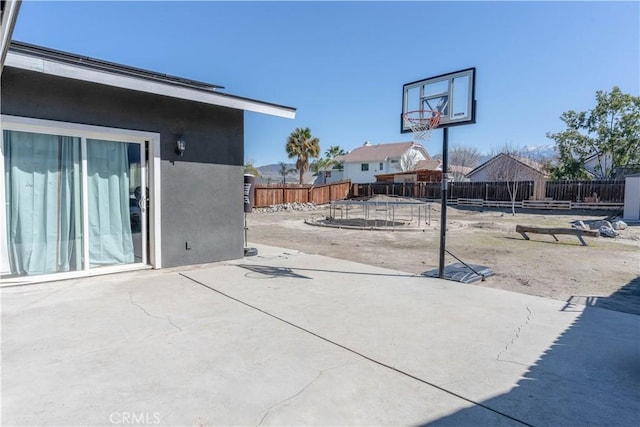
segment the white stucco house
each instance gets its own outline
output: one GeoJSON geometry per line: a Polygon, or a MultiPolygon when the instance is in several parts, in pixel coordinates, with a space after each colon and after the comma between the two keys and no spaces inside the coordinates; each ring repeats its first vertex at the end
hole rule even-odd
{"type": "Polygon", "coordinates": [[[613,160],[611,154],[607,153],[598,152],[588,157],[584,160],[584,167],[589,174],[595,179],[603,179],[610,174],[613,166],[613,160]]]}
{"type": "Polygon", "coordinates": [[[406,142],[379,144],[373,144],[367,141],[361,146],[351,151],[347,154],[341,157],[342,165],[342,173],[331,171],[331,178],[326,182],[334,182],[343,179],[350,179],[352,183],[371,183],[376,182],[376,175],[394,172],[398,172],[402,170],[401,164],[408,161],[413,164],[412,170],[421,161],[432,159],[428,152],[419,144],[412,142],[406,142]]]}

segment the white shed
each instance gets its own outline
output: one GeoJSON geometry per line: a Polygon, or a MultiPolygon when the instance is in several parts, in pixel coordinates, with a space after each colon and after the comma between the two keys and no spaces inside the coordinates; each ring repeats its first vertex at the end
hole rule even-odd
{"type": "Polygon", "coordinates": [[[640,220],[640,173],[635,173],[637,174],[628,175],[625,180],[624,214],[624,220],[631,220],[635,221],[640,220]]]}

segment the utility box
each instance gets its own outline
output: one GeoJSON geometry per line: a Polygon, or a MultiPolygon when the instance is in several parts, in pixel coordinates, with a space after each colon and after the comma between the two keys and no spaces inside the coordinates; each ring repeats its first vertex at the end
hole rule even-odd
{"type": "Polygon", "coordinates": [[[636,221],[640,220],[640,173],[635,173],[637,174],[628,175],[625,179],[624,213],[623,218],[625,220],[636,221]]]}

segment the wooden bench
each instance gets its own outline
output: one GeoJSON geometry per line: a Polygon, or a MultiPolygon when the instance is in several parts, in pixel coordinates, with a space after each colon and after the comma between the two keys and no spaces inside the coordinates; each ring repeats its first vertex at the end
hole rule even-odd
{"type": "Polygon", "coordinates": [[[569,200],[563,201],[565,200],[522,200],[522,208],[535,209],[562,209],[571,210],[571,201],[569,200]]]}
{"type": "Polygon", "coordinates": [[[598,230],[586,230],[570,228],[547,228],[531,226],[516,225],[516,232],[520,233],[526,240],[530,240],[526,233],[541,234],[545,234],[553,236],[556,241],[559,241],[555,234],[572,235],[577,237],[583,246],[587,246],[587,243],[584,241],[583,236],[595,237],[599,237],[600,234],[598,230]]]}
{"type": "Polygon", "coordinates": [[[482,203],[484,207],[503,208],[512,208],[512,204],[514,208],[522,208],[522,202],[520,201],[516,201],[513,203],[510,201],[490,201],[486,200],[482,203]]]}
{"type": "Polygon", "coordinates": [[[582,203],[578,203],[574,202],[571,207],[574,209],[585,209],[608,210],[616,210],[624,208],[624,203],[614,202],[602,202],[588,203],[586,202],[582,203]]]}
{"type": "Polygon", "coordinates": [[[483,199],[476,199],[458,198],[456,204],[460,206],[465,206],[482,207],[483,205],[483,199]]]}

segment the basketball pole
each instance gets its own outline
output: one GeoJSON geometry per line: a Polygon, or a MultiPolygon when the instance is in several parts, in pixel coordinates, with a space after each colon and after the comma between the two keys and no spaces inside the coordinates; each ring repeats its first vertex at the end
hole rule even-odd
{"type": "Polygon", "coordinates": [[[442,165],[441,200],[441,209],[440,234],[439,274],[438,277],[444,280],[445,257],[446,235],[447,208],[448,168],[448,127],[443,127],[443,134],[442,165]]]}

